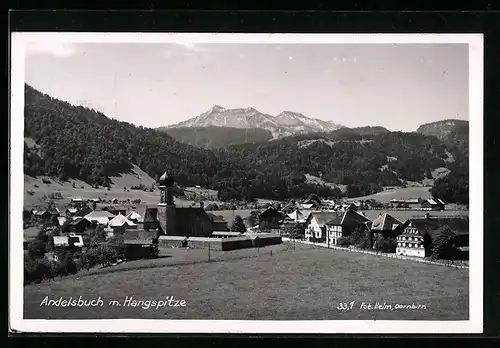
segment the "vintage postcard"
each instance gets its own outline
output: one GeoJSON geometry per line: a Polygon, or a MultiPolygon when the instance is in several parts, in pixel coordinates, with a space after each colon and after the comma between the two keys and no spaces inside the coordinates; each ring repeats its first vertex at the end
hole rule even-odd
{"type": "Polygon", "coordinates": [[[10,280],[10,328],[18,332],[279,333],[482,333],[483,322],[483,36],[476,34],[235,34],[127,33],[15,33],[11,37],[10,280]]]}

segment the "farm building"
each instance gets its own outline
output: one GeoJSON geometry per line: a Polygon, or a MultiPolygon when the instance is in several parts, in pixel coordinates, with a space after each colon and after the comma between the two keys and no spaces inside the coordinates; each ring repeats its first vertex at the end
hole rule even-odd
{"type": "Polygon", "coordinates": [[[298,208],[301,209],[306,210],[310,210],[315,209],[315,205],[312,203],[302,203],[298,205],[298,208]]]}
{"type": "Polygon", "coordinates": [[[74,207],[68,207],[65,211],[66,218],[67,217],[71,217],[75,215],[78,211],[78,208],[74,207]]]}
{"type": "Polygon", "coordinates": [[[389,237],[396,238],[399,233],[400,233],[401,229],[402,223],[391,215],[387,213],[383,213],[385,214],[381,214],[372,222],[370,230],[374,233],[379,233],[385,238],[389,237]]]}
{"type": "Polygon", "coordinates": [[[357,228],[363,228],[363,230],[368,230],[367,226],[371,223],[369,219],[364,215],[352,210],[348,210],[342,213],[332,213],[336,214],[325,223],[326,229],[327,240],[328,244],[337,245],[340,237],[344,237],[348,236],[357,228]]]}
{"type": "Polygon", "coordinates": [[[213,230],[218,231],[227,231],[229,230],[228,225],[228,223],[222,216],[213,214],[211,213],[207,213],[207,214],[212,222],[213,230]]]}
{"type": "Polygon", "coordinates": [[[97,211],[97,210],[85,215],[84,219],[88,220],[90,222],[95,222],[102,225],[107,225],[111,219],[115,217],[114,215],[107,211],[102,211],[104,210],[97,211]]]}
{"type": "Polygon", "coordinates": [[[287,215],[282,213],[275,208],[273,207],[269,207],[259,215],[259,226],[262,230],[264,228],[277,229],[280,227],[287,215]]]}
{"type": "Polygon", "coordinates": [[[428,214],[425,218],[411,219],[407,220],[403,226],[404,229],[402,234],[398,236],[396,253],[399,255],[404,255],[422,257],[429,256],[431,251],[432,240],[437,237],[441,228],[448,226],[456,236],[456,247],[468,247],[469,243],[469,225],[468,218],[458,217],[447,218],[431,217],[428,214]]]}
{"type": "Polygon", "coordinates": [[[133,229],[137,228],[137,225],[125,217],[124,215],[119,214],[109,221],[108,225],[113,231],[113,235],[118,234],[122,234],[124,233],[126,229],[133,229]]]}
{"type": "Polygon", "coordinates": [[[49,211],[45,210],[41,210],[39,211],[35,211],[33,214],[34,218],[38,221],[46,221],[50,219],[51,218],[51,214],[49,211]]]}
{"type": "Polygon", "coordinates": [[[83,218],[87,215],[91,213],[93,210],[87,206],[83,206],[85,207],[79,208],[79,210],[73,215],[73,219],[83,218]]]}
{"type": "Polygon", "coordinates": [[[142,223],[143,221],[143,219],[141,215],[134,211],[131,211],[127,216],[126,214],[127,219],[135,223],[142,223]]]}
{"type": "Polygon", "coordinates": [[[221,231],[215,231],[212,233],[212,237],[217,238],[226,238],[237,237],[241,237],[243,233],[239,232],[235,232],[221,231]]]}
{"type": "Polygon", "coordinates": [[[71,202],[74,206],[78,208],[82,208],[84,207],[86,202],[83,198],[79,197],[73,197],[75,198],[71,198],[71,202]]]}
{"type": "Polygon", "coordinates": [[[124,215],[125,217],[126,213],[126,209],[120,209],[112,207],[105,207],[101,210],[106,211],[110,213],[114,215],[113,216],[120,214],[124,215]]]}
{"type": "Polygon", "coordinates": [[[89,227],[91,223],[87,220],[83,218],[78,218],[69,222],[68,229],[69,231],[77,233],[82,233],[89,227]]]}
{"type": "Polygon", "coordinates": [[[187,241],[188,237],[182,236],[168,236],[164,235],[159,237],[159,246],[164,247],[176,247],[178,248],[187,246],[187,241]]]}
{"type": "Polygon", "coordinates": [[[128,260],[134,260],[148,258],[152,258],[156,256],[154,251],[155,247],[155,243],[157,243],[158,239],[158,235],[157,231],[149,231],[141,230],[135,229],[137,230],[127,230],[123,235],[125,247],[125,258],[128,260]]]}
{"type": "Polygon", "coordinates": [[[445,204],[441,199],[435,198],[431,198],[421,202],[421,208],[425,210],[444,210],[445,208],[445,204]]]}
{"type": "Polygon", "coordinates": [[[289,214],[293,212],[298,209],[297,205],[295,201],[290,201],[290,202],[286,204],[282,207],[281,211],[286,214],[289,214]]]}

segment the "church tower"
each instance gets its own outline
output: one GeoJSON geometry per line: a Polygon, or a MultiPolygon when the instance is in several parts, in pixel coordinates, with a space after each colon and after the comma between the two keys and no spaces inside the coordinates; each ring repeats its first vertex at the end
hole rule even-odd
{"type": "Polygon", "coordinates": [[[176,235],[175,225],[176,209],[174,202],[173,194],[173,190],[175,181],[174,177],[166,171],[159,179],[158,182],[161,195],[160,199],[160,203],[158,203],[158,209],[157,218],[160,226],[159,231],[159,235],[176,235]]]}

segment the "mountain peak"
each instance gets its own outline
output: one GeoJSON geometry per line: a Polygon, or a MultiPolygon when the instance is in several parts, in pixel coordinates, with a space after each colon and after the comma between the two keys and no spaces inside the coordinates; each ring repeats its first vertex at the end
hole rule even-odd
{"type": "Polygon", "coordinates": [[[211,111],[218,112],[223,112],[227,110],[227,109],[219,105],[214,105],[211,109],[211,111]]]}
{"type": "Polygon", "coordinates": [[[336,130],[339,126],[330,121],[326,121],[309,118],[301,113],[286,110],[275,116],[263,113],[251,107],[232,109],[226,109],[219,105],[214,105],[211,110],[191,119],[179,123],[171,126],[171,128],[180,127],[208,127],[212,126],[219,127],[247,128],[259,128],[270,131],[274,137],[286,136],[300,133],[317,132],[319,131],[324,132],[336,130]]]}

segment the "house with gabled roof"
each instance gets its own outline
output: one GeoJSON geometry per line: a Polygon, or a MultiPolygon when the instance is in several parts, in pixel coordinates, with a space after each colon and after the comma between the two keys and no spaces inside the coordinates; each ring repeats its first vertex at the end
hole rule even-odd
{"type": "Polygon", "coordinates": [[[456,236],[456,247],[465,247],[469,246],[469,221],[468,217],[432,217],[428,214],[423,218],[408,219],[403,226],[404,230],[397,238],[397,243],[396,254],[420,257],[429,256],[431,252],[432,242],[439,234],[442,227],[447,226],[451,229],[456,236]]]}
{"type": "Polygon", "coordinates": [[[115,217],[113,214],[107,211],[100,210],[96,210],[84,216],[84,218],[90,222],[96,222],[99,224],[107,226],[110,220],[115,217]]]}
{"type": "Polygon", "coordinates": [[[428,198],[430,199],[423,200],[421,203],[421,208],[425,210],[436,210],[436,211],[445,209],[445,202],[438,198],[428,198]]]}
{"type": "Polygon", "coordinates": [[[348,210],[344,212],[336,212],[334,216],[326,222],[327,243],[332,245],[336,245],[341,237],[346,237],[350,235],[356,228],[361,228],[365,231],[369,229],[371,222],[365,215],[356,211],[348,210]]]}
{"type": "Polygon", "coordinates": [[[332,212],[319,211],[315,212],[311,212],[308,216],[305,222],[306,229],[305,230],[305,238],[309,240],[313,239],[319,241],[326,240],[326,223],[331,220],[337,218],[337,212],[332,212]]]}
{"type": "Polygon", "coordinates": [[[149,231],[138,229],[133,230],[126,230],[123,235],[124,242],[125,246],[125,256],[127,260],[134,260],[146,258],[150,258],[155,257],[154,252],[154,246],[158,241],[158,231],[149,231]]]}
{"type": "Polygon", "coordinates": [[[269,207],[260,214],[258,218],[259,220],[259,226],[262,230],[262,228],[277,229],[280,227],[287,215],[281,212],[274,207],[269,207]]]}
{"type": "Polygon", "coordinates": [[[207,213],[208,216],[212,222],[213,227],[214,231],[229,231],[228,224],[228,222],[220,215],[216,215],[212,213],[207,213]]]}
{"type": "Polygon", "coordinates": [[[395,238],[401,231],[402,222],[401,222],[388,213],[381,214],[371,223],[370,230],[374,233],[380,233],[384,237],[391,237],[395,238]]]}
{"type": "Polygon", "coordinates": [[[113,235],[119,234],[123,234],[124,233],[126,229],[136,229],[138,225],[134,223],[125,217],[124,215],[118,214],[108,222],[108,226],[113,230],[113,235]]]}
{"type": "Polygon", "coordinates": [[[33,214],[34,218],[38,221],[41,221],[48,220],[51,218],[51,214],[49,211],[45,210],[41,210],[39,211],[35,211],[33,214]]]}
{"type": "Polygon", "coordinates": [[[292,212],[287,214],[290,219],[294,222],[297,223],[305,223],[307,219],[308,215],[304,214],[302,211],[297,208],[292,212]]]}
{"type": "Polygon", "coordinates": [[[90,225],[91,223],[87,220],[80,217],[70,221],[68,225],[68,230],[72,232],[81,233],[85,231],[90,225]]]}
{"type": "Polygon", "coordinates": [[[130,213],[126,215],[127,219],[135,223],[142,223],[143,221],[142,216],[136,212],[135,211],[131,211],[130,213]]]}
{"type": "Polygon", "coordinates": [[[68,207],[65,211],[66,218],[67,217],[71,217],[75,215],[78,211],[78,208],[74,207],[68,207]]]}
{"type": "Polygon", "coordinates": [[[81,208],[73,215],[73,219],[83,218],[87,215],[91,213],[93,211],[90,207],[86,206],[85,206],[81,208]]]}

